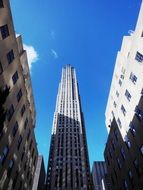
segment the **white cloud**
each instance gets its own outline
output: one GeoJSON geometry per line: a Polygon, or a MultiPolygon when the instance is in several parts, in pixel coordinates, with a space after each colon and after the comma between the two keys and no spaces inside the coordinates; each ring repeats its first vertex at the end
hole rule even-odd
{"type": "Polygon", "coordinates": [[[133,30],[129,30],[128,33],[131,37],[132,36],[134,32],[133,30]]]}
{"type": "Polygon", "coordinates": [[[38,59],[38,54],[34,48],[33,46],[29,45],[23,44],[23,48],[26,50],[27,54],[29,68],[31,69],[33,63],[37,61],[38,59]]]}
{"type": "Polygon", "coordinates": [[[51,49],[51,54],[54,58],[55,59],[59,58],[58,57],[58,56],[57,52],[53,49],[51,49]]]}
{"type": "Polygon", "coordinates": [[[56,31],[52,30],[51,29],[50,34],[53,40],[55,40],[55,32],[56,31]]]}

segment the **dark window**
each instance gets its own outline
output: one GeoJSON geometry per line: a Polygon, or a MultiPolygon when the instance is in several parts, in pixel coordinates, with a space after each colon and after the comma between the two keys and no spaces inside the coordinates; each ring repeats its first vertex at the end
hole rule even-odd
{"type": "Polygon", "coordinates": [[[126,111],[123,105],[121,106],[121,110],[124,116],[126,115],[126,111]]]}
{"type": "Polygon", "coordinates": [[[3,8],[4,7],[3,2],[3,0],[0,0],[0,8],[3,8]]]}
{"type": "Polygon", "coordinates": [[[142,170],[140,166],[139,167],[139,163],[137,159],[135,159],[133,163],[135,167],[136,171],[139,176],[142,174],[142,170]]]}
{"type": "Polygon", "coordinates": [[[121,79],[119,79],[119,80],[119,84],[121,87],[122,83],[121,79]]]}
{"type": "Polygon", "coordinates": [[[27,135],[27,139],[28,141],[31,133],[30,128],[27,135]]]}
{"type": "Polygon", "coordinates": [[[0,63],[0,74],[2,74],[3,70],[1,62],[0,63]]]}
{"type": "Polygon", "coordinates": [[[140,149],[141,154],[143,155],[143,144],[140,149]]]}
{"type": "Polygon", "coordinates": [[[133,175],[130,169],[128,172],[128,175],[131,180],[132,178],[133,180],[133,175]]]}
{"type": "Polygon", "coordinates": [[[116,91],[116,96],[119,97],[119,93],[120,92],[116,91]]]}
{"type": "Polygon", "coordinates": [[[9,151],[9,147],[6,145],[3,150],[2,154],[0,156],[0,164],[3,164],[7,156],[9,151]]]}
{"type": "Polygon", "coordinates": [[[9,65],[14,59],[14,54],[13,50],[12,50],[8,52],[7,54],[7,58],[9,65]]]}
{"type": "Polygon", "coordinates": [[[143,119],[143,111],[137,106],[136,105],[135,112],[136,116],[141,120],[143,119]]]}
{"type": "Polygon", "coordinates": [[[12,158],[9,162],[8,167],[8,172],[7,173],[8,177],[9,177],[12,171],[12,169],[14,165],[14,160],[12,158]]]}
{"type": "Polygon", "coordinates": [[[119,169],[123,168],[122,167],[122,164],[119,158],[117,158],[117,161],[119,169]]]}
{"type": "Polygon", "coordinates": [[[9,36],[9,32],[8,27],[7,25],[4,25],[0,27],[0,28],[2,39],[4,39],[9,36]]]}
{"type": "Polygon", "coordinates": [[[17,149],[18,148],[19,149],[22,142],[22,136],[20,134],[18,141],[17,149]]]}
{"type": "Polygon", "coordinates": [[[22,162],[25,154],[25,150],[24,149],[21,156],[21,160],[22,162]]]}
{"type": "Polygon", "coordinates": [[[21,109],[21,117],[22,117],[26,109],[25,105],[24,103],[21,109]]]}
{"type": "Polygon", "coordinates": [[[136,134],[136,130],[134,124],[131,122],[130,121],[129,127],[131,132],[133,136],[136,134]]]}
{"type": "Polygon", "coordinates": [[[131,99],[131,95],[127,89],[125,92],[125,95],[129,102],[131,99]]]}
{"type": "Polygon", "coordinates": [[[122,125],[120,119],[118,117],[117,122],[120,128],[122,128],[122,125]]]}
{"type": "Polygon", "coordinates": [[[127,136],[127,134],[124,139],[125,142],[128,148],[131,148],[131,144],[127,136]]]}
{"type": "Polygon", "coordinates": [[[139,61],[137,62],[142,62],[143,60],[143,55],[139,52],[137,51],[135,58],[135,60],[139,61]]]}
{"type": "Polygon", "coordinates": [[[117,105],[115,101],[114,100],[113,104],[116,109],[116,107],[117,105]]]}
{"type": "Polygon", "coordinates": [[[19,77],[18,76],[18,72],[16,71],[12,77],[13,83],[14,85],[16,83],[19,77]]]}
{"type": "Polygon", "coordinates": [[[24,123],[24,128],[25,130],[28,124],[28,119],[27,117],[24,123]]]}
{"type": "Polygon", "coordinates": [[[19,102],[22,96],[22,91],[21,88],[17,94],[17,101],[19,102]]]}
{"type": "Polygon", "coordinates": [[[125,153],[123,147],[121,149],[121,154],[124,160],[125,160],[125,156],[126,158],[125,153]]]}
{"type": "Polygon", "coordinates": [[[15,177],[13,181],[12,187],[15,188],[17,181],[19,173],[20,172],[16,171],[15,177]]]}
{"type": "Polygon", "coordinates": [[[8,121],[10,121],[14,113],[14,109],[13,105],[11,105],[7,112],[7,117],[8,121]]]}
{"type": "Polygon", "coordinates": [[[12,132],[13,138],[15,136],[19,126],[17,120],[12,130],[12,132]]]}
{"type": "Polygon", "coordinates": [[[136,84],[137,78],[131,71],[130,78],[130,80],[135,84],[136,84]]]}
{"type": "Polygon", "coordinates": [[[125,179],[123,183],[124,189],[125,190],[129,190],[128,185],[126,180],[125,179]]]}

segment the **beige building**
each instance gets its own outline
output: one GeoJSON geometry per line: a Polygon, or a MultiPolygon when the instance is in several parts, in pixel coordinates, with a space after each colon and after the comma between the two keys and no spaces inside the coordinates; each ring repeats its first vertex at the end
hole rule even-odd
{"type": "Polygon", "coordinates": [[[117,55],[114,71],[111,86],[105,114],[106,118],[106,125],[109,132],[109,128],[113,119],[114,116],[116,120],[121,133],[124,138],[129,129],[129,124],[131,121],[134,115],[136,106],[137,106],[140,99],[143,87],[143,77],[142,79],[143,73],[143,45],[142,47],[143,41],[143,3],[142,3],[137,23],[136,27],[134,31],[130,36],[124,36],[121,48],[117,55]]]}
{"type": "Polygon", "coordinates": [[[33,178],[38,155],[36,142],[34,133],[35,121],[35,110],[30,77],[28,65],[26,52],[23,48],[21,36],[16,37],[13,24],[9,1],[7,0],[0,0],[0,189],[9,190],[15,189],[13,190],[23,189],[28,190],[32,189],[33,178]]]}
{"type": "Polygon", "coordinates": [[[106,114],[106,126],[108,130],[109,134],[104,154],[107,167],[107,171],[110,179],[111,185],[112,190],[143,190],[143,3],[142,3],[136,27],[133,33],[129,36],[125,36],[123,39],[121,50],[118,52],[112,81],[105,116],[106,114]]]}

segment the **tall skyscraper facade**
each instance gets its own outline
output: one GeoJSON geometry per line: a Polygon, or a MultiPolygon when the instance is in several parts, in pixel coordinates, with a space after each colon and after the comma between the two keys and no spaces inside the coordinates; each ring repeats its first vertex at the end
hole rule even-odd
{"type": "Polygon", "coordinates": [[[0,190],[23,190],[32,189],[32,186],[37,159],[38,154],[34,131],[35,123],[35,108],[30,77],[28,65],[26,52],[23,48],[21,36],[16,37],[11,14],[10,5],[8,0],[0,0],[0,190]]]}
{"type": "Polygon", "coordinates": [[[49,157],[48,169],[47,174],[47,189],[50,190],[91,190],[90,173],[87,145],[86,138],[84,122],[83,114],[81,109],[80,94],[79,96],[78,86],[77,82],[75,69],[68,64],[62,71],[62,75],[57,97],[56,108],[53,121],[53,125],[51,143],[49,157]]]}
{"type": "Polygon", "coordinates": [[[111,180],[112,189],[115,190],[125,189],[134,190],[143,190],[143,125],[143,44],[143,2],[142,2],[140,11],[136,27],[132,32],[130,36],[124,36],[121,49],[117,56],[116,62],[111,85],[107,106],[106,111],[106,125],[108,129],[109,133],[104,155],[107,167],[107,170],[111,180]]]}

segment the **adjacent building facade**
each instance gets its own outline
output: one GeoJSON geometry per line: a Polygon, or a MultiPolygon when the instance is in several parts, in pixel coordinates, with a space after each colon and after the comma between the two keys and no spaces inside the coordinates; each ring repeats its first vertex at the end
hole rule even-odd
{"type": "Polygon", "coordinates": [[[87,147],[85,130],[83,114],[81,109],[81,105],[80,98],[76,76],[75,69],[68,64],[62,71],[62,75],[57,97],[56,108],[53,121],[53,126],[51,142],[48,167],[46,185],[47,183],[47,190],[91,190],[90,172],[87,147]]]}
{"type": "Polygon", "coordinates": [[[121,49],[117,56],[115,67],[108,100],[106,111],[106,124],[109,134],[108,139],[105,150],[105,158],[107,166],[107,170],[110,177],[111,182],[113,190],[131,190],[129,189],[139,190],[143,189],[143,124],[143,61],[143,3],[142,3],[136,27],[134,32],[129,36],[124,36],[121,49]]]}
{"type": "Polygon", "coordinates": [[[107,190],[108,181],[107,176],[107,170],[105,161],[96,161],[93,163],[92,170],[92,176],[94,188],[94,190],[107,190]]]}
{"type": "Polygon", "coordinates": [[[17,37],[16,36],[13,24],[9,1],[7,0],[0,0],[0,189],[15,190],[32,189],[33,179],[38,155],[36,142],[34,133],[35,121],[35,109],[30,78],[26,52],[23,48],[21,36],[17,37]]]}
{"type": "Polygon", "coordinates": [[[45,170],[44,161],[42,156],[38,156],[38,158],[35,172],[33,184],[32,190],[45,190],[45,183],[46,175],[45,170]]]}

